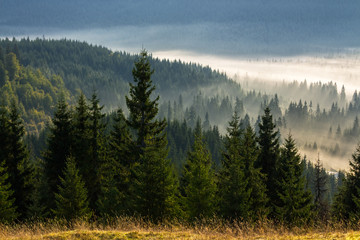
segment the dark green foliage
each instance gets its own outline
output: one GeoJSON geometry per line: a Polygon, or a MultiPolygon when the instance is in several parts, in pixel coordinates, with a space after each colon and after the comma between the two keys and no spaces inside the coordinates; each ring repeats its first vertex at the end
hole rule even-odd
{"type": "Polygon", "coordinates": [[[146,51],[142,51],[139,58],[135,63],[135,67],[133,69],[133,78],[136,85],[130,83],[130,97],[126,95],[126,103],[130,112],[128,124],[131,128],[136,130],[136,144],[138,152],[136,157],[138,160],[146,147],[145,140],[149,135],[157,135],[163,130],[166,125],[165,121],[154,120],[158,112],[158,105],[159,95],[152,101],[150,97],[155,88],[152,83],[151,76],[153,72],[150,67],[150,63],[146,51]]]}
{"type": "Polygon", "coordinates": [[[7,170],[7,181],[13,193],[12,195],[15,200],[14,205],[18,212],[19,219],[23,219],[27,215],[27,210],[31,202],[30,197],[32,189],[32,169],[30,165],[28,153],[23,140],[24,133],[24,128],[16,106],[14,101],[12,102],[9,113],[5,107],[0,107],[0,140],[1,144],[0,155],[0,159],[5,162],[4,166],[7,170]]]}
{"type": "Polygon", "coordinates": [[[135,205],[134,208],[138,214],[152,220],[157,221],[174,216],[176,209],[176,203],[177,185],[170,162],[167,158],[168,151],[167,146],[167,140],[165,132],[166,121],[155,120],[158,110],[158,97],[151,101],[151,95],[155,88],[152,84],[151,76],[153,72],[151,69],[149,59],[145,50],[140,53],[139,59],[135,63],[133,70],[133,75],[136,85],[130,84],[130,97],[126,96],[126,102],[130,112],[129,120],[126,122],[135,133],[134,141],[130,144],[133,146],[131,159],[134,159],[137,166],[135,170],[134,192],[135,194],[134,201],[135,205]]]}
{"type": "Polygon", "coordinates": [[[9,172],[9,181],[14,191],[15,205],[19,213],[19,217],[22,219],[26,216],[27,210],[31,203],[30,197],[33,189],[32,182],[33,174],[33,170],[29,161],[29,155],[25,145],[23,137],[25,133],[23,124],[21,119],[15,102],[12,102],[10,109],[9,120],[9,128],[10,132],[9,139],[9,154],[8,158],[5,158],[8,174],[9,172]]]}
{"type": "Polygon", "coordinates": [[[261,173],[261,169],[255,167],[255,163],[257,160],[259,154],[259,150],[256,141],[256,137],[252,127],[248,125],[242,138],[240,143],[241,147],[240,150],[240,154],[242,157],[245,165],[244,168],[245,180],[246,178],[248,182],[246,190],[250,192],[249,201],[249,212],[250,220],[260,220],[266,218],[269,213],[269,208],[267,207],[268,199],[266,194],[265,175],[261,173]]]}
{"type": "Polygon", "coordinates": [[[101,193],[98,200],[98,207],[101,214],[109,216],[116,216],[120,214],[127,214],[131,213],[132,194],[130,191],[131,184],[134,179],[134,175],[132,172],[134,165],[134,159],[132,159],[131,151],[132,147],[131,136],[128,129],[124,115],[121,108],[119,108],[114,117],[114,123],[113,128],[110,134],[108,147],[107,151],[101,151],[104,153],[108,153],[103,159],[100,175],[101,193]]]}
{"type": "MultiPolygon", "coordinates": [[[[77,111],[79,115],[82,115],[83,120],[82,133],[84,142],[88,143],[87,147],[84,145],[82,146],[89,151],[80,151],[85,154],[86,159],[83,160],[81,167],[81,172],[86,186],[88,190],[90,207],[95,210],[96,206],[96,203],[100,190],[99,174],[98,171],[101,165],[100,154],[101,146],[103,143],[105,126],[104,125],[104,115],[101,111],[103,107],[98,103],[100,102],[95,92],[94,92],[91,98],[89,112],[87,113],[86,105],[82,103],[82,107],[79,104],[77,111]]],[[[83,96],[82,102],[85,100],[83,96]]]]}
{"type": "Polygon", "coordinates": [[[274,202],[275,206],[275,210],[278,220],[290,225],[300,226],[309,222],[311,218],[312,202],[311,192],[305,189],[305,178],[303,175],[303,170],[300,157],[294,141],[290,134],[285,140],[284,146],[281,150],[281,155],[279,163],[277,186],[276,190],[279,198],[274,202]]]}
{"type": "Polygon", "coordinates": [[[44,219],[44,218],[49,216],[49,212],[47,210],[46,202],[44,202],[44,196],[46,196],[50,192],[48,189],[49,185],[48,187],[46,176],[45,176],[43,167],[44,165],[42,160],[40,159],[36,159],[36,163],[34,166],[34,175],[32,183],[33,183],[34,188],[32,192],[30,197],[31,201],[31,205],[29,206],[28,213],[28,217],[34,219],[44,219]]]}
{"type": "Polygon", "coordinates": [[[70,157],[73,140],[73,125],[71,117],[71,113],[68,108],[68,106],[63,95],[59,100],[57,104],[54,116],[52,120],[52,125],[50,129],[51,133],[48,139],[48,146],[46,151],[44,154],[44,164],[45,174],[48,184],[48,188],[49,192],[47,196],[42,196],[45,198],[46,204],[49,209],[55,209],[54,195],[57,191],[60,184],[59,177],[63,177],[63,172],[65,168],[66,159],[70,157]]]}
{"type": "Polygon", "coordinates": [[[236,111],[231,120],[227,129],[227,135],[225,141],[225,151],[223,155],[222,168],[220,174],[219,186],[220,200],[220,214],[229,219],[248,219],[250,216],[249,212],[250,208],[250,198],[251,190],[247,187],[249,183],[249,179],[245,175],[245,162],[243,157],[241,154],[241,142],[242,132],[240,128],[240,122],[236,111]]]}
{"type": "Polygon", "coordinates": [[[319,220],[326,221],[329,217],[329,203],[325,200],[325,195],[328,191],[327,186],[327,182],[328,178],[325,171],[324,170],[321,162],[319,156],[318,159],[315,165],[314,172],[314,188],[315,192],[314,197],[314,204],[316,213],[319,220]]]}
{"type": "Polygon", "coordinates": [[[66,166],[63,172],[63,177],[60,177],[60,184],[58,187],[58,193],[55,193],[55,197],[56,207],[53,212],[57,217],[64,218],[69,221],[74,220],[81,218],[85,219],[89,218],[91,214],[90,210],[88,206],[87,193],[84,182],[83,182],[75,163],[74,159],[70,156],[66,162],[66,166]]]}
{"type": "Polygon", "coordinates": [[[145,140],[146,147],[141,155],[139,161],[142,163],[135,168],[136,176],[134,187],[135,199],[135,208],[137,213],[153,221],[157,222],[179,216],[178,199],[178,183],[171,164],[167,157],[166,140],[164,137],[162,149],[158,145],[153,145],[151,138],[145,140]]]}
{"type": "Polygon", "coordinates": [[[4,86],[7,79],[7,76],[4,64],[2,64],[4,63],[0,61],[0,88],[4,86]]]}
{"type": "Polygon", "coordinates": [[[90,118],[89,107],[85,96],[82,92],[78,99],[77,103],[73,117],[74,135],[74,144],[73,148],[72,155],[75,159],[79,169],[81,176],[87,176],[87,169],[89,164],[88,162],[90,158],[91,153],[89,148],[91,139],[90,124],[90,118]]]}
{"type": "Polygon", "coordinates": [[[176,169],[179,174],[181,173],[187,155],[186,155],[188,151],[191,147],[191,143],[193,142],[193,134],[192,129],[189,128],[185,120],[181,123],[177,120],[168,123],[166,129],[168,141],[169,151],[169,157],[175,165],[176,169]]]}
{"type": "MultiPolygon", "coordinates": [[[[277,170],[279,162],[279,135],[278,131],[275,131],[276,126],[273,122],[273,118],[268,107],[264,109],[264,114],[261,118],[261,122],[259,124],[259,134],[258,141],[260,148],[260,153],[256,163],[256,167],[261,169],[261,172],[265,175],[266,179],[265,184],[266,182],[267,195],[269,198],[269,202],[270,206],[274,204],[278,199],[278,195],[276,189],[277,188],[276,183],[278,177],[277,174],[277,170]]],[[[273,216],[274,209],[271,209],[271,215],[273,216]]]]}
{"type": "Polygon", "coordinates": [[[4,65],[5,59],[5,52],[3,48],[3,47],[0,46],[0,63],[1,61],[4,65]]]}
{"type": "Polygon", "coordinates": [[[14,81],[19,76],[20,66],[15,54],[13,53],[8,53],[6,56],[5,63],[5,67],[8,72],[9,79],[10,81],[14,81]]]}
{"type": "Polygon", "coordinates": [[[208,218],[214,216],[216,209],[216,187],[214,170],[212,168],[212,163],[209,151],[207,149],[204,143],[200,125],[199,121],[195,133],[195,141],[190,152],[189,150],[188,155],[185,165],[182,182],[183,201],[184,209],[186,216],[189,220],[194,220],[198,218],[208,218]]]}
{"type": "Polygon", "coordinates": [[[344,183],[343,187],[341,187],[339,192],[336,197],[333,206],[332,213],[334,218],[338,220],[347,221],[357,224],[360,219],[360,158],[360,145],[358,145],[355,152],[352,156],[352,160],[350,162],[350,171],[346,177],[344,183]]]}
{"type": "Polygon", "coordinates": [[[10,133],[9,118],[7,109],[3,106],[0,105],[0,140],[1,144],[0,153],[0,157],[1,161],[4,161],[9,158],[10,150],[10,133]]]}
{"type": "Polygon", "coordinates": [[[13,195],[13,191],[11,190],[11,186],[8,182],[8,175],[6,171],[6,168],[4,167],[5,163],[3,160],[1,163],[0,161],[0,223],[6,223],[11,222],[17,218],[18,216],[16,209],[14,205],[15,200],[12,195],[13,195]]]}

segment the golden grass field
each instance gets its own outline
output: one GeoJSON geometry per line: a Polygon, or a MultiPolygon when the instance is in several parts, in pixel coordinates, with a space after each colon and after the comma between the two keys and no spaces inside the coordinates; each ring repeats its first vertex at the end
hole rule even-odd
{"type": "Polygon", "coordinates": [[[227,224],[220,221],[214,221],[192,225],[174,224],[167,224],[157,225],[138,220],[127,218],[119,218],[110,223],[102,224],[90,224],[83,221],[79,221],[70,224],[57,221],[39,222],[24,224],[4,225],[0,225],[0,239],[23,240],[34,240],[38,239],[47,240],[98,240],[103,239],[107,240],[118,239],[180,239],[193,240],[212,239],[280,239],[286,240],[305,239],[327,239],[331,240],[338,239],[360,239],[360,231],[345,230],[345,228],[327,227],[320,227],[303,229],[301,228],[294,228],[290,229],[283,227],[276,226],[266,223],[248,225],[241,223],[237,223],[227,224]]]}

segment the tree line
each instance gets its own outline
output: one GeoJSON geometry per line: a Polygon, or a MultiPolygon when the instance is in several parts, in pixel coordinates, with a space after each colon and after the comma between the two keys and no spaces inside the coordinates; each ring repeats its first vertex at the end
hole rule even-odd
{"type": "MultiPolygon", "coordinates": [[[[105,122],[106,117],[95,92],[88,102],[84,94],[80,94],[74,109],[70,107],[63,96],[59,98],[50,127],[43,158],[31,163],[24,141],[24,129],[15,101],[9,107],[2,107],[0,114],[0,134],[2,146],[0,153],[0,218],[2,222],[10,222],[34,217],[45,218],[53,217],[64,218],[70,221],[79,218],[91,220],[96,216],[111,217],[122,215],[138,216],[156,222],[177,218],[192,222],[202,218],[209,219],[216,215],[231,220],[255,221],[268,219],[291,226],[299,226],[323,219],[328,210],[324,204],[324,174],[320,162],[315,166],[314,195],[307,187],[304,165],[291,134],[286,137],[283,144],[280,143],[280,134],[276,127],[269,107],[266,107],[258,125],[258,135],[250,125],[241,120],[236,110],[229,122],[219,165],[215,165],[204,139],[205,137],[200,120],[196,122],[193,141],[186,155],[186,159],[180,171],[176,171],[173,162],[168,158],[169,146],[166,133],[167,121],[157,118],[159,107],[159,96],[154,97],[155,88],[151,78],[153,73],[147,52],[142,50],[132,71],[134,82],[129,84],[129,93],[126,97],[126,104],[130,115],[126,118],[121,107],[116,112],[112,120],[112,127],[108,131],[105,122]]],[[[351,170],[345,179],[345,183],[334,201],[332,217],[350,221],[358,220],[359,210],[359,194],[358,187],[360,150],[357,149],[350,164],[351,170]]]]}

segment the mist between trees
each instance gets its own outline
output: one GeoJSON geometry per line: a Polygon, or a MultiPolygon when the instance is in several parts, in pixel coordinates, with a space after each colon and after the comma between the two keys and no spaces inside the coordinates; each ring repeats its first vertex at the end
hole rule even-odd
{"type": "MultiPolygon", "coordinates": [[[[292,124],[282,119],[279,113],[277,96],[262,106],[263,110],[253,129],[249,115],[241,118],[241,102],[237,104],[238,108],[229,118],[225,135],[221,135],[217,127],[197,119],[194,123],[178,120],[172,114],[187,114],[168,109],[168,119],[159,117],[159,97],[154,94],[156,88],[151,79],[153,72],[148,54],[144,49],[135,60],[132,72],[133,81],[129,83],[129,92],[124,99],[129,113],[126,118],[121,108],[106,116],[95,91],[88,100],[83,93],[79,94],[73,107],[66,102],[66,94],[60,94],[51,121],[40,137],[30,136],[24,141],[25,129],[19,113],[18,101],[13,100],[9,105],[2,105],[0,115],[1,158],[0,173],[0,218],[2,222],[23,221],[33,217],[42,219],[51,218],[64,218],[68,220],[83,218],[90,221],[98,217],[138,216],[156,223],[176,219],[186,222],[192,222],[202,218],[207,219],[217,216],[231,221],[236,220],[254,222],[267,219],[289,226],[307,226],[314,224],[343,221],[351,226],[356,226],[360,213],[360,194],[358,190],[360,175],[360,148],[356,149],[350,162],[350,170],[346,176],[342,171],[334,175],[326,174],[319,158],[315,165],[299,154],[294,138],[290,133],[282,140],[277,124],[292,124]]],[[[292,103],[287,113],[290,117],[302,110],[301,116],[307,116],[306,103],[292,103]]]]}

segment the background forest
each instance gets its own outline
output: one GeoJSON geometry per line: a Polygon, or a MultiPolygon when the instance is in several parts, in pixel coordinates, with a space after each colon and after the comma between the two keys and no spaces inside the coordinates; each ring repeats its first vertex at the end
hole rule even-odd
{"type": "Polygon", "coordinates": [[[359,134],[359,121],[357,115],[360,109],[360,96],[355,92],[351,99],[347,98],[344,87],[339,91],[334,83],[284,83],[279,88],[279,93],[269,94],[251,89],[232,80],[222,73],[196,64],[154,59],[144,51],[137,55],[111,51],[103,47],[69,40],[21,39],[5,39],[0,42],[1,135],[3,146],[1,150],[0,185],[3,193],[0,201],[2,221],[22,220],[34,216],[42,218],[58,216],[71,220],[79,217],[90,218],[96,216],[137,215],[156,221],[177,217],[191,221],[216,215],[229,219],[240,219],[255,221],[267,218],[291,225],[309,224],[318,221],[345,219],[355,223],[359,215],[359,193],[356,187],[358,183],[359,149],[353,154],[348,175],[338,169],[331,172],[323,168],[322,161],[333,168],[347,165],[359,134]],[[311,161],[304,155],[300,155],[298,149],[303,153],[313,153],[311,161]],[[326,161],[328,156],[339,159],[339,163],[326,161]],[[298,100],[292,97],[293,92],[297,92],[298,100]]]}

